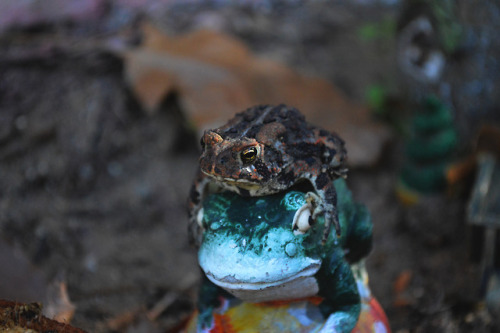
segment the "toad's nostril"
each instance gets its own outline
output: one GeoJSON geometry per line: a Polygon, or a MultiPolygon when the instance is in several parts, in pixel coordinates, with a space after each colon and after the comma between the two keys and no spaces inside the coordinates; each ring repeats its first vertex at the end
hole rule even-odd
{"type": "Polygon", "coordinates": [[[296,256],[297,252],[297,247],[295,243],[291,242],[290,242],[286,244],[285,248],[285,252],[289,257],[293,257],[296,256]]]}

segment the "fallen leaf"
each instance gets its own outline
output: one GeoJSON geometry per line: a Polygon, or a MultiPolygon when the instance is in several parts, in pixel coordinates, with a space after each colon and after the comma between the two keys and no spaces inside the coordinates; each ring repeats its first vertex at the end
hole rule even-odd
{"type": "Polygon", "coordinates": [[[177,94],[182,109],[186,112],[186,116],[199,131],[200,135],[205,129],[217,127],[225,122],[237,112],[258,104],[286,104],[298,108],[310,122],[318,124],[327,129],[338,133],[346,142],[350,166],[367,166],[375,164],[385,144],[390,137],[388,129],[373,122],[368,109],[349,100],[329,82],[320,78],[303,75],[279,63],[254,56],[243,43],[232,37],[208,30],[201,30],[179,37],[170,37],[147,23],[143,27],[144,43],[138,48],[123,52],[126,78],[136,96],[148,112],[156,112],[165,97],[172,93],[177,94]]]}
{"type": "Polygon", "coordinates": [[[393,290],[395,294],[400,294],[405,291],[408,287],[411,281],[412,277],[413,274],[411,270],[405,270],[400,273],[396,279],[393,284],[393,290]]]}
{"type": "Polygon", "coordinates": [[[411,270],[404,270],[398,275],[393,284],[394,299],[393,304],[397,307],[402,307],[407,306],[411,304],[411,302],[404,294],[407,290],[409,286],[412,279],[413,273],[411,270]]]}
{"type": "Polygon", "coordinates": [[[450,165],[446,170],[446,179],[448,185],[453,186],[467,178],[471,176],[475,170],[477,166],[477,155],[471,155],[461,160],[456,162],[450,165]]]}
{"type": "Polygon", "coordinates": [[[48,294],[44,306],[44,314],[48,317],[53,319],[59,322],[65,323],[69,323],[72,319],[76,308],[74,304],[70,302],[69,296],[67,290],[67,286],[65,282],[56,282],[48,288],[48,294]]]}
{"type": "Polygon", "coordinates": [[[0,238],[0,273],[0,296],[13,300],[17,302],[39,302],[43,304],[43,314],[47,317],[63,323],[69,323],[73,316],[76,307],[71,303],[68,295],[66,283],[59,281],[48,283],[42,271],[29,262],[28,258],[23,253],[0,238]]]}

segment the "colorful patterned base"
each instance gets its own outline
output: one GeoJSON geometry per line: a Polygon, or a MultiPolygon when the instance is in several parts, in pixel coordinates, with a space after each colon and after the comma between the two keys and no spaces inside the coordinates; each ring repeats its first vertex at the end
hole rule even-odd
{"type": "MultiPolygon", "coordinates": [[[[258,303],[245,303],[235,299],[224,300],[223,305],[213,313],[214,325],[209,330],[198,331],[196,326],[197,318],[196,312],[190,320],[186,329],[186,333],[198,333],[202,332],[217,333],[260,333],[295,332],[299,333],[328,332],[335,333],[334,329],[329,330],[324,327],[326,323],[317,306],[322,301],[318,296],[306,299],[293,301],[285,301],[258,303]]],[[[377,300],[372,296],[368,284],[368,280],[363,266],[353,266],[353,273],[355,274],[362,305],[361,313],[357,325],[352,332],[359,333],[390,333],[390,328],[386,315],[377,300]]]]}

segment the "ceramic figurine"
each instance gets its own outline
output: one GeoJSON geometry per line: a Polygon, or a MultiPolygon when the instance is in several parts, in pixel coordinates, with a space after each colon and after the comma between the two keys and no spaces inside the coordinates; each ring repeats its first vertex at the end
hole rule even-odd
{"type": "Polygon", "coordinates": [[[199,246],[199,263],[205,275],[200,291],[197,311],[188,325],[187,332],[352,332],[388,332],[389,328],[384,313],[369,291],[362,261],[371,249],[372,226],[370,217],[364,206],[353,202],[344,180],[338,177],[344,175],[345,150],[341,138],[308,124],[297,110],[282,105],[277,107],[259,106],[239,114],[223,127],[206,133],[202,140],[204,151],[200,160],[201,172],[191,191],[191,230],[195,241],[199,246]],[[336,232],[329,232],[332,223],[336,232]]]}

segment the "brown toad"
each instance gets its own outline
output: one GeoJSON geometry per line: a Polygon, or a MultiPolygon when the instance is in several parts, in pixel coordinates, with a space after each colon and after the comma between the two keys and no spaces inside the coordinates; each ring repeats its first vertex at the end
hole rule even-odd
{"type": "Polygon", "coordinates": [[[304,117],[297,109],[283,105],[276,106],[262,105],[253,107],[235,115],[228,123],[216,129],[206,131],[201,139],[202,151],[200,159],[200,171],[191,189],[189,201],[190,235],[197,245],[201,241],[202,215],[201,203],[207,191],[230,190],[242,196],[262,196],[292,189],[300,190],[306,192],[313,211],[309,223],[313,223],[319,214],[324,214],[326,223],[322,242],[326,242],[332,222],[335,227],[337,235],[341,235],[336,206],[337,199],[333,181],[339,177],[345,177],[346,171],[344,165],[346,154],[343,140],[336,135],[306,122],[304,117]]]}

